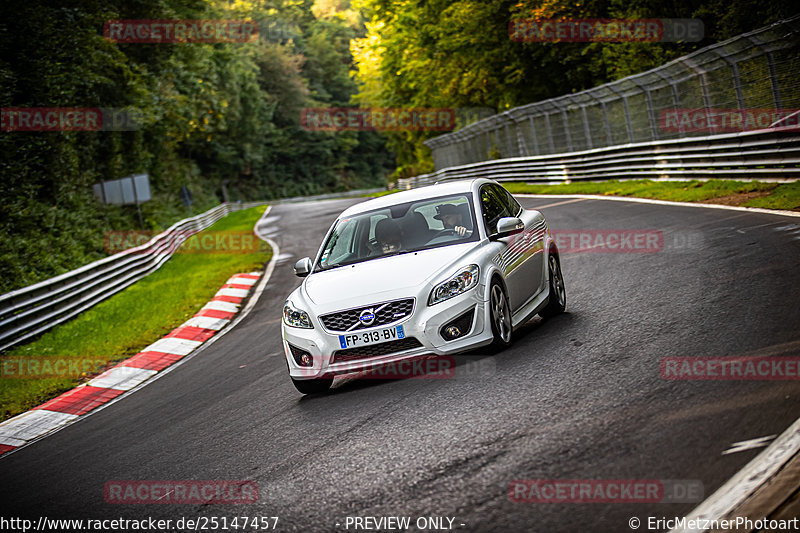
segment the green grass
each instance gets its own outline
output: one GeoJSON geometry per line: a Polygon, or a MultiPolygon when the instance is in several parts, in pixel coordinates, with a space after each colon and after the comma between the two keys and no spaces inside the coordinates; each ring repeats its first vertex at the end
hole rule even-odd
{"type": "Polygon", "coordinates": [[[399,192],[399,189],[392,189],[390,190],[380,191],[371,193],[363,194],[359,197],[370,198],[375,198],[380,197],[398,192],[399,192]]]}
{"type": "MultiPolygon", "coordinates": [[[[800,210],[800,182],[786,183],[781,184],[755,181],[748,182],[729,180],[719,180],[675,182],[644,180],[612,180],[603,182],[575,182],[567,184],[544,185],[532,183],[508,182],[502,184],[513,193],[546,194],[588,194],[636,197],[685,202],[697,202],[714,203],[715,199],[738,194],[757,192],[769,193],[767,196],[749,199],[743,198],[739,201],[728,199],[727,204],[785,210],[800,210]]],[[[396,189],[361,195],[364,197],[380,197],[400,191],[396,189]]]]}
{"type": "Polygon", "coordinates": [[[767,196],[732,202],[736,205],[788,210],[800,210],[800,182],[786,183],[747,182],[728,180],[718,180],[678,182],[643,180],[632,180],[624,181],[613,180],[604,182],[575,182],[567,184],[546,185],[529,183],[504,183],[505,187],[513,193],[546,194],[587,194],[636,197],[686,202],[700,202],[713,203],[715,199],[737,194],[756,192],[769,192],[767,196]]]}
{"type": "Polygon", "coordinates": [[[796,182],[794,183],[780,184],[778,187],[774,188],[769,196],[753,199],[742,205],[750,207],[757,207],[773,209],[796,210],[800,210],[800,183],[796,182]]]}
{"type": "MultiPolygon", "coordinates": [[[[46,356],[54,361],[89,359],[93,362],[106,361],[111,364],[134,355],[191,317],[210,299],[232,274],[261,270],[272,253],[266,243],[262,243],[253,251],[235,253],[214,251],[214,253],[176,253],[158,270],[117,294],[80,315],[76,319],[52,329],[33,342],[10,350],[3,356],[46,356]]],[[[91,377],[92,372],[77,378],[14,379],[0,377],[0,418],[5,419],[25,411],[75,386],[91,377]]],[[[217,236],[218,232],[251,233],[256,222],[267,207],[263,206],[232,213],[192,239],[208,235],[217,236]]]]}

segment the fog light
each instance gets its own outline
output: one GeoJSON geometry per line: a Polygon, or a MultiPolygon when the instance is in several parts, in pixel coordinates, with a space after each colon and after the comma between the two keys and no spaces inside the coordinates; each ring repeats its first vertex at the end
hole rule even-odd
{"type": "Polygon", "coordinates": [[[461,336],[461,332],[459,328],[456,326],[448,326],[445,331],[445,335],[451,339],[454,339],[460,336],[461,336]]]}
{"type": "Polygon", "coordinates": [[[460,338],[469,334],[472,328],[472,324],[474,315],[474,308],[464,313],[455,319],[443,325],[440,329],[440,334],[445,341],[451,341],[460,338]]]}
{"type": "Polygon", "coordinates": [[[313,356],[307,351],[297,347],[291,344],[288,344],[292,355],[297,365],[305,367],[309,367],[313,366],[313,356]]]}

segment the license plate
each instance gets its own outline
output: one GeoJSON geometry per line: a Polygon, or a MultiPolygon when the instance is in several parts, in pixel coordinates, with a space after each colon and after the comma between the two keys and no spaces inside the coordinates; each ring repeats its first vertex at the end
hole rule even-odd
{"type": "Polygon", "coordinates": [[[340,346],[343,349],[360,346],[363,346],[402,339],[405,337],[403,326],[399,325],[395,327],[345,335],[339,335],[340,346]]]}

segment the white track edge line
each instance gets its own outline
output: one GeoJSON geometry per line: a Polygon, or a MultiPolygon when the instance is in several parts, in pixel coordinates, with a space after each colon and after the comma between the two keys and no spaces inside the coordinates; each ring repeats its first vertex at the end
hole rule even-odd
{"type": "MultiPolygon", "coordinates": [[[[279,251],[278,245],[271,239],[255,234],[269,244],[272,249],[272,256],[263,274],[246,305],[227,326],[194,350],[170,366],[164,369],[142,383],[107,402],[95,408],[91,411],[72,420],[63,425],[34,438],[22,445],[0,455],[1,460],[30,445],[54,434],[97,413],[132,394],[144,387],[154,382],[191,359],[228,332],[247,316],[258,301],[266,286],[273,272],[279,251]]],[[[273,206],[269,205],[254,227],[256,227],[260,221],[266,217],[273,206]]]]}
{"type": "MultiPolygon", "coordinates": [[[[687,515],[687,521],[694,519],[720,520],[749,497],[782,466],[800,450],[800,417],[756,457],[735,474],[716,491],[687,515]]],[[[800,213],[792,211],[714,204],[680,202],[630,197],[622,197],[595,195],[570,195],[514,194],[514,196],[530,198],[575,198],[642,203],[658,205],[677,206],[727,210],[748,213],[758,213],[794,217],[800,217],[800,213]]],[[[670,533],[700,532],[705,530],[674,528],[670,533]]]]}
{"type": "Polygon", "coordinates": [[[577,198],[599,200],[631,202],[661,205],[716,209],[729,210],[750,213],[757,213],[796,217],[800,217],[800,212],[752,207],[734,206],[729,206],[718,204],[693,203],[630,197],[608,196],[598,195],[566,194],[562,195],[556,194],[537,194],[511,193],[515,196],[527,198],[577,198]]]}
{"type": "MultiPolygon", "coordinates": [[[[685,516],[687,523],[691,520],[721,520],[753,494],[789,460],[800,450],[800,417],[775,440],[757,456],[736,473],[716,491],[685,516]]],[[[692,529],[674,528],[669,533],[683,533],[709,531],[706,529],[692,529]]]]}

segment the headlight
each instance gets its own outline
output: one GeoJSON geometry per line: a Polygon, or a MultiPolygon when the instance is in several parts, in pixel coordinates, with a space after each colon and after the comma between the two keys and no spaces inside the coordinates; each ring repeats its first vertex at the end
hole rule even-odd
{"type": "Polygon", "coordinates": [[[283,320],[286,325],[299,328],[314,329],[308,314],[304,311],[294,308],[288,300],[283,309],[283,320]]]}
{"type": "Polygon", "coordinates": [[[433,305],[454,297],[459,295],[471,289],[477,285],[479,280],[479,266],[473,264],[461,270],[454,276],[433,288],[430,295],[428,304],[433,305]]]}

